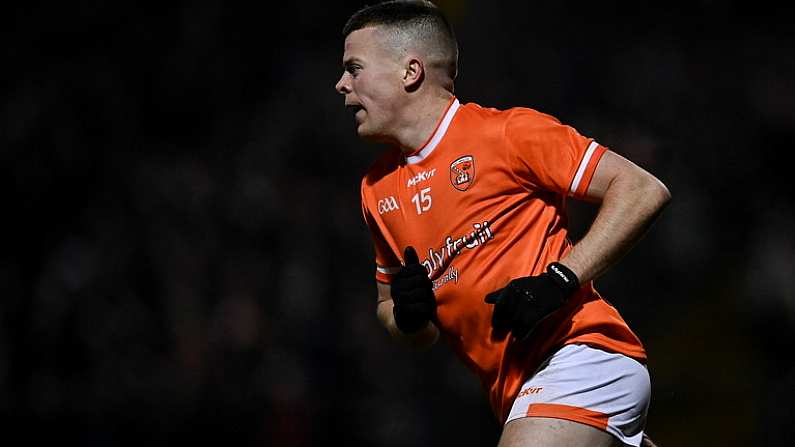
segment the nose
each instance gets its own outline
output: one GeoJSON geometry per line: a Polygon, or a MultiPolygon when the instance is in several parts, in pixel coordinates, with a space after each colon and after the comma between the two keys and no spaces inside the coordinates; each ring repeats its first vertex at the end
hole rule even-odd
{"type": "Polygon", "coordinates": [[[348,77],[346,72],[343,73],[339,80],[335,86],[335,90],[339,93],[344,95],[351,92],[348,77]]]}

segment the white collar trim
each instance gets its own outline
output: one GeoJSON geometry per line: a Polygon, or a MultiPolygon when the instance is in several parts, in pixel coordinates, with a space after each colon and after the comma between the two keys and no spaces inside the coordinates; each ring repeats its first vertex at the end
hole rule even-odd
{"type": "Polygon", "coordinates": [[[446,133],[448,128],[460,105],[457,97],[450,106],[439,126],[430,140],[419,152],[414,155],[406,157],[407,164],[414,164],[419,162],[428,157],[440,142],[446,133]]]}

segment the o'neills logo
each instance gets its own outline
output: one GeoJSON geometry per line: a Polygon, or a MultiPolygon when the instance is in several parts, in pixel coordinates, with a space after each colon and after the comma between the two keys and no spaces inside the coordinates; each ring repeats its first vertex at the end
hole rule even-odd
{"type": "Polygon", "coordinates": [[[453,186],[460,191],[465,191],[470,187],[474,180],[475,173],[474,158],[473,156],[468,155],[459,158],[450,164],[450,179],[453,186]]]}

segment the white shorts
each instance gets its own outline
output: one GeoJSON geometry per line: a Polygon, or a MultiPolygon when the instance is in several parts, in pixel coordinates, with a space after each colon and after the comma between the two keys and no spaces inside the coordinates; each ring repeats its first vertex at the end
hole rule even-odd
{"type": "Polygon", "coordinates": [[[649,374],[645,366],[635,360],[620,354],[610,353],[584,345],[573,344],[564,346],[549,358],[522,386],[514,402],[506,422],[523,417],[545,417],[569,420],[593,426],[612,434],[626,444],[638,446],[641,441],[646,420],[651,391],[649,374]]]}

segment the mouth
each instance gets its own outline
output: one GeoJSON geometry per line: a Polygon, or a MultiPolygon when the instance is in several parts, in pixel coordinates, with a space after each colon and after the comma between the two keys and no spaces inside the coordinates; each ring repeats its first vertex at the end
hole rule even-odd
{"type": "Polygon", "coordinates": [[[361,105],[357,104],[346,104],[345,106],[348,111],[355,115],[361,110],[365,110],[364,109],[361,105]]]}

